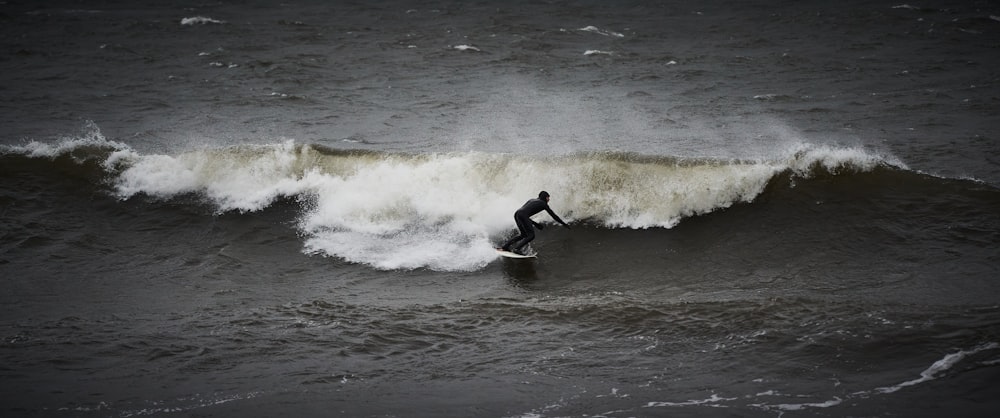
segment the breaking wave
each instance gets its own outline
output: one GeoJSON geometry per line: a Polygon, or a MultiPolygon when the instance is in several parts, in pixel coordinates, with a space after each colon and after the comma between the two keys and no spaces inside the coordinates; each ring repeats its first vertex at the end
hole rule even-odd
{"type": "MultiPolygon", "coordinates": [[[[4,158],[66,159],[98,165],[112,194],[123,200],[141,196],[167,200],[180,195],[198,195],[219,212],[250,212],[263,210],[279,199],[298,199],[303,209],[296,226],[305,238],[305,251],[387,269],[475,270],[495,259],[494,244],[513,229],[512,212],[541,189],[552,193],[552,208],[567,221],[611,228],[672,228],[682,219],[753,201],[779,173],[808,177],[816,172],[869,171],[879,167],[905,168],[899,161],[860,148],[836,148],[799,144],[777,159],[763,161],[697,159],[602,152],[550,157],[539,157],[478,152],[409,154],[341,150],[289,141],[271,144],[200,149],[171,155],[139,153],[121,142],[107,141],[96,130],[80,138],[66,139],[53,144],[34,142],[3,149],[4,158]]],[[[536,221],[551,221],[542,213],[536,221]]]]}

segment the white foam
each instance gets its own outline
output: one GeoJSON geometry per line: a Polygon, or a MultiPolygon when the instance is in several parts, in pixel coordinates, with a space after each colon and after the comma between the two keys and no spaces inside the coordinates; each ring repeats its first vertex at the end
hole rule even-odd
{"type": "Polygon", "coordinates": [[[612,55],[613,53],[608,51],[596,50],[588,50],[584,52],[585,57],[586,56],[597,55],[612,55]]]}
{"type": "Polygon", "coordinates": [[[281,144],[257,146],[246,146],[214,151],[195,151],[176,156],[162,155],[141,155],[128,151],[112,153],[105,163],[105,167],[125,166],[115,179],[115,189],[120,198],[127,199],[139,193],[162,198],[166,198],[185,193],[203,193],[222,211],[236,210],[243,211],[255,211],[265,208],[278,197],[296,195],[302,192],[296,173],[296,147],[291,140],[281,144]]]}
{"type": "Polygon", "coordinates": [[[312,209],[303,217],[300,228],[310,236],[305,245],[309,251],[335,256],[385,269],[408,269],[424,267],[441,270],[469,270],[479,268],[497,257],[489,238],[511,223],[512,212],[523,202],[503,197],[493,189],[494,184],[477,165],[490,163],[483,155],[436,155],[424,158],[388,157],[363,163],[346,172],[336,173],[310,172],[302,180],[314,194],[312,209]]]}
{"type": "Polygon", "coordinates": [[[192,17],[183,18],[180,23],[183,25],[189,26],[197,24],[222,24],[226,23],[225,21],[213,19],[208,17],[200,16],[192,17]]]}
{"type": "Polygon", "coordinates": [[[482,50],[477,47],[469,45],[457,45],[452,47],[453,49],[461,51],[482,52],[480,51],[482,50]]]}
{"type": "Polygon", "coordinates": [[[469,270],[479,268],[497,257],[490,237],[512,228],[512,212],[537,191],[537,181],[528,183],[531,189],[511,188],[505,193],[493,177],[496,173],[482,170],[482,165],[496,164],[490,156],[471,154],[421,156],[339,156],[321,155],[312,148],[288,142],[278,144],[195,151],[177,155],[140,155],[128,150],[112,153],[104,165],[116,172],[115,191],[120,198],[127,199],[140,194],[161,198],[187,193],[202,194],[221,211],[256,211],[266,208],[276,199],[295,195],[310,202],[298,226],[306,237],[305,251],[336,257],[385,269],[409,269],[425,267],[440,270],[469,270]]]}
{"type": "Polygon", "coordinates": [[[903,169],[907,169],[906,165],[900,160],[892,156],[876,153],[866,149],[854,147],[847,147],[817,146],[808,144],[796,143],[789,150],[789,156],[785,161],[789,169],[805,176],[814,166],[820,166],[831,172],[835,173],[844,168],[850,168],[857,171],[868,171],[883,163],[903,169]]]}

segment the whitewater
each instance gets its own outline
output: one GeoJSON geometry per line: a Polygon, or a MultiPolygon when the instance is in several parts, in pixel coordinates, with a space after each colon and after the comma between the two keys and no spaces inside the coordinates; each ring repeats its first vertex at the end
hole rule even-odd
{"type": "Polygon", "coordinates": [[[303,251],[369,265],[382,270],[426,268],[445,271],[468,271],[480,269],[498,257],[492,249],[510,229],[513,210],[542,189],[557,196],[552,205],[570,222],[583,222],[609,228],[672,228],[684,219],[753,201],[776,175],[787,172],[808,179],[815,170],[861,172],[880,167],[906,168],[899,160],[862,149],[798,144],[770,160],[720,160],[599,152],[558,156],[530,156],[477,152],[413,154],[337,150],[288,140],[273,144],[255,144],[193,150],[172,155],[139,153],[123,143],[107,140],[93,123],[84,135],[50,144],[35,142],[5,148],[4,152],[38,158],[53,158],[91,150],[79,159],[94,158],[108,174],[110,193],[123,201],[141,195],[165,201],[180,195],[197,195],[218,212],[259,212],[281,199],[292,199],[300,203],[303,211],[295,226],[305,239],[303,251]]]}

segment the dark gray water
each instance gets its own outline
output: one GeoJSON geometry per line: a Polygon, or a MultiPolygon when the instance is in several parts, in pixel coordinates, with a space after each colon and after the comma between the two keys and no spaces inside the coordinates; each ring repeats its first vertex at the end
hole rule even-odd
{"type": "Polygon", "coordinates": [[[1000,164],[997,159],[1000,8],[990,2],[520,2],[292,2],[192,3],[7,1],[0,5],[0,143],[0,357],[0,408],[9,416],[764,416],[993,416],[1000,400],[1000,164]],[[552,208],[574,228],[564,230],[544,216],[531,261],[499,259],[492,248],[513,231],[512,211],[543,189],[552,193],[552,208]]]}

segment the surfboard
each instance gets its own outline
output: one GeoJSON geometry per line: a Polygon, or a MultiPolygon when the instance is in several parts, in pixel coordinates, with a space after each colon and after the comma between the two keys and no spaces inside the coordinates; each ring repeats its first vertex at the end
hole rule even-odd
{"type": "Polygon", "coordinates": [[[531,258],[536,258],[536,256],[534,255],[520,255],[512,252],[506,251],[500,249],[496,249],[497,253],[501,256],[508,258],[518,259],[531,258]]]}

